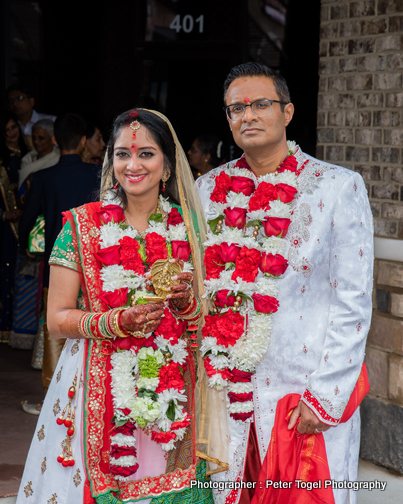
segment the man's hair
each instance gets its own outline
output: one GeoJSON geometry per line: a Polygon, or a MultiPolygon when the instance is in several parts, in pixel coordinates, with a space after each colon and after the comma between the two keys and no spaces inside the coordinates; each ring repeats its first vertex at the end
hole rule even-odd
{"type": "Polygon", "coordinates": [[[7,88],[6,92],[7,96],[11,91],[18,91],[24,94],[29,98],[33,98],[34,96],[31,90],[28,86],[21,84],[23,85],[16,84],[12,84],[7,88]]]}
{"type": "MultiPolygon", "coordinates": [[[[226,97],[229,86],[238,78],[247,77],[266,77],[272,80],[280,100],[289,103],[291,102],[290,95],[287,83],[283,77],[275,73],[272,69],[265,65],[254,62],[248,62],[236,66],[231,69],[224,83],[224,102],[226,105],[226,97]]],[[[284,105],[280,105],[282,112],[284,109],[284,105]]]]}
{"type": "Polygon", "coordinates": [[[54,135],[58,145],[61,150],[76,150],[82,137],[86,135],[87,126],[85,120],[80,115],[73,113],[65,113],[64,115],[58,116],[54,124],[54,135]]]}
{"type": "Polygon", "coordinates": [[[53,136],[54,132],[54,122],[52,119],[48,119],[44,118],[46,119],[41,119],[35,123],[32,127],[32,129],[37,127],[41,127],[42,128],[49,133],[50,136],[53,136]]]}

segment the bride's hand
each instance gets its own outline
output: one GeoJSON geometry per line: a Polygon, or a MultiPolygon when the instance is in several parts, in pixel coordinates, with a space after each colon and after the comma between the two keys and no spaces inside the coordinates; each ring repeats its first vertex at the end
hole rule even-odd
{"type": "Polygon", "coordinates": [[[161,318],[164,312],[164,303],[153,303],[151,304],[143,304],[127,308],[123,311],[120,319],[122,328],[129,332],[136,331],[144,331],[146,333],[152,332],[157,329],[161,321],[161,318]]]}
{"type": "MultiPolygon", "coordinates": [[[[191,272],[184,272],[172,277],[172,280],[180,280],[180,283],[172,286],[169,289],[171,293],[167,297],[171,304],[174,309],[180,311],[185,310],[189,305],[192,292],[190,287],[191,287],[193,280],[193,276],[191,272]]],[[[178,259],[173,259],[169,262],[178,262],[183,269],[183,262],[178,259]]]]}

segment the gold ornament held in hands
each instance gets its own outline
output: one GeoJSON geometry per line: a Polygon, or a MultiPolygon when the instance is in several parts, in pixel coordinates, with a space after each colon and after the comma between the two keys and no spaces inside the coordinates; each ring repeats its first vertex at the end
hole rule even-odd
{"type": "Polygon", "coordinates": [[[170,293],[169,288],[174,285],[181,283],[181,280],[174,280],[171,278],[183,272],[179,263],[172,263],[167,259],[160,259],[153,264],[151,268],[151,273],[152,281],[154,289],[156,296],[165,300],[170,293]]]}

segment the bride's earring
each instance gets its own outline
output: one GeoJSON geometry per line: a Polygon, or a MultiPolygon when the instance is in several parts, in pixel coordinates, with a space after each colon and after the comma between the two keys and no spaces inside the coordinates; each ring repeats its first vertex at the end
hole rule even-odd
{"type": "Polygon", "coordinates": [[[166,187],[165,187],[168,180],[171,174],[170,168],[167,165],[164,169],[162,177],[162,181],[163,183],[162,187],[162,191],[165,191],[166,187]]]}

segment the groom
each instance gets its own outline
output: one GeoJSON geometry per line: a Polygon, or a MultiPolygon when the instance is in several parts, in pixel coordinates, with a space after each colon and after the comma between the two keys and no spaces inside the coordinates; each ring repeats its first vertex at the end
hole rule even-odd
{"type": "MultiPolygon", "coordinates": [[[[371,302],[373,255],[372,217],[365,187],[360,175],[350,170],[325,163],[303,153],[299,147],[286,139],[286,127],[292,120],[294,109],[285,80],[262,64],[246,63],[233,68],[225,81],[224,92],[226,116],[235,142],[245,152],[241,158],[213,170],[196,181],[210,230],[205,252],[206,290],[216,306],[206,319],[202,349],[210,385],[218,389],[224,385],[228,393],[229,451],[230,471],[215,475],[216,480],[257,481],[260,466],[269,447],[278,401],[289,393],[301,396],[286,426],[290,431],[295,427],[300,434],[323,434],[331,479],[339,481],[356,480],[360,437],[360,419],[358,409],[345,424],[340,421],[361,371],[372,308],[371,302]]],[[[216,494],[216,501],[222,503],[249,503],[254,491],[229,489],[216,494]]],[[[335,504],[346,503],[349,489],[334,489],[335,504]]],[[[350,503],[355,502],[356,491],[350,493],[350,503]]]]}

